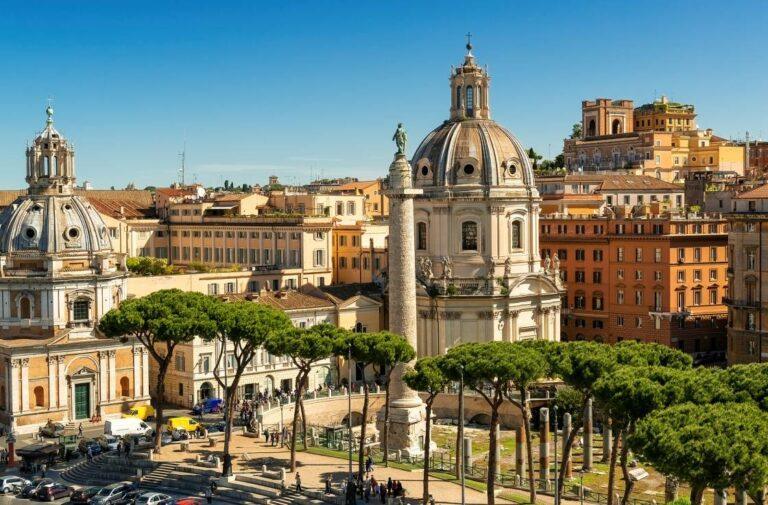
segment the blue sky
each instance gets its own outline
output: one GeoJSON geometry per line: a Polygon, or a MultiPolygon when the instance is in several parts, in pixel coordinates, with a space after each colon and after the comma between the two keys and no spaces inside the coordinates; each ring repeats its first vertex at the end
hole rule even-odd
{"type": "Polygon", "coordinates": [[[0,3],[0,188],[24,187],[24,146],[43,125],[46,98],[55,97],[56,125],[76,145],[78,180],[91,180],[97,187],[166,185],[176,179],[180,152],[186,138],[188,177],[210,185],[226,180],[261,184],[273,172],[286,182],[306,182],[311,175],[373,177],[384,175],[395,147],[390,140],[397,121],[405,122],[411,139],[410,152],[425,134],[449,115],[448,69],[462,60],[466,33],[471,30],[478,62],[490,66],[492,116],[541,153],[556,156],[572,124],[580,119],[580,100],[594,97],[629,98],[643,104],[661,94],[697,106],[700,127],[713,127],[722,137],[743,136],[744,129],[768,139],[768,71],[761,56],[768,46],[768,5],[764,1],[724,3],[720,1],[562,2],[345,1],[202,2],[22,1],[0,3]]]}

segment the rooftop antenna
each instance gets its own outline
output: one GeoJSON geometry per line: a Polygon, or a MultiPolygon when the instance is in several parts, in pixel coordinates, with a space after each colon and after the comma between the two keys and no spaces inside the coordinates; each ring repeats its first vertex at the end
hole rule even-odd
{"type": "Polygon", "coordinates": [[[186,144],[186,140],[184,140],[183,147],[183,151],[178,154],[181,159],[181,165],[179,169],[180,182],[183,187],[185,184],[185,172],[186,144]]]}

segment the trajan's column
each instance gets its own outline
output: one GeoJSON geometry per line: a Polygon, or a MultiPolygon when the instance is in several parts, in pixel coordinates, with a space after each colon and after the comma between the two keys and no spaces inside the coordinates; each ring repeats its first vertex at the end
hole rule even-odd
{"type": "MultiPolygon", "coordinates": [[[[390,227],[389,250],[389,277],[388,288],[389,310],[389,330],[405,337],[415,350],[417,346],[417,323],[414,218],[414,196],[422,194],[422,190],[413,188],[411,169],[405,153],[407,134],[400,123],[394,136],[398,150],[389,168],[389,188],[387,192],[390,203],[389,223],[390,227]]],[[[407,364],[399,364],[392,373],[388,442],[389,450],[400,450],[409,455],[421,454],[420,439],[425,433],[425,411],[421,398],[402,381],[407,364]]],[[[378,418],[378,429],[382,431],[383,409],[378,418]]]]}

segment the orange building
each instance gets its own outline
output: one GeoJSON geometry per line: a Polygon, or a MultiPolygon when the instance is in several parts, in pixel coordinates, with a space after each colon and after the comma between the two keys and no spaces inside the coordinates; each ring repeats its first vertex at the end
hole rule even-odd
{"type": "Polygon", "coordinates": [[[540,240],[543,258],[550,257],[550,261],[559,262],[561,276],[567,288],[563,304],[561,340],[592,340],[610,343],[628,340],[660,343],[692,353],[698,362],[724,361],[727,309],[722,300],[727,296],[727,223],[721,216],[701,216],[668,214],[651,214],[622,217],[623,211],[614,216],[541,216],[540,240]]]}

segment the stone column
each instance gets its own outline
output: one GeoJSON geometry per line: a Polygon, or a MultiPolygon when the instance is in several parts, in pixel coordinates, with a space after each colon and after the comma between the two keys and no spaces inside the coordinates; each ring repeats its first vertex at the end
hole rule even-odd
{"type": "Polygon", "coordinates": [[[466,476],[467,470],[471,467],[472,451],[472,440],[468,437],[463,438],[463,463],[464,473],[466,476]]]}
{"type": "Polygon", "coordinates": [[[58,400],[56,392],[56,371],[58,360],[58,356],[48,356],[47,360],[48,368],[48,401],[49,409],[53,409],[57,407],[58,400]]]}
{"type": "Polygon", "coordinates": [[[9,374],[9,389],[11,397],[11,402],[9,403],[10,413],[14,414],[19,412],[21,408],[20,387],[19,380],[20,382],[20,360],[16,359],[12,359],[7,362],[9,374]]]}
{"type": "Polygon", "coordinates": [[[29,410],[30,406],[29,399],[30,394],[29,389],[29,358],[23,358],[20,360],[21,370],[21,412],[29,410]]]}
{"type": "MultiPolygon", "coordinates": [[[[59,407],[66,407],[68,402],[67,393],[66,370],[65,356],[59,356],[58,363],[58,403],[59,407]]],[[[68,411],[66,416],[68,419],[68,411]]]]}
{"type": "MultiPolygon", "coordinates": [[[[568,443],[568,439],[571,432],[572,426],[572,415],[569,413],[565,413],[563,416],[562,441],[562,454],[565,454],[568,443]]],[[[569,453],[568,459],[564,461],[565,474],[565,478],[572,478],[572,454],[569,453]]]]}
{"type": "MultiPolygon", "coordinates": [[[[423,192],[412,188],[411,167],[404,154],[396,154],[389,170],[390,188],[387,195],[390,199],[389,278],[388,290],[389,314],[389,330],[405,337],[408,342],[418,353],[417,330],[416,280],[414,229],[414,207],[413,198],[423,192]]],[[[390,414],[388,436],[388,445],[390,450],[398,450],[407,455],[417,455],[423,452],[419,442],[425,431],[425,411],[422,401],[416,392],[407,387],[402,378],[406,369],[406,364],[398,364],[393,370],[390,388],[390,414]]],[[[383,420],[384,408],[379,412],[377,424],[379,431],[383,431],[383,420]]]]}
{"type": "Polygon", "coordinates": [[[612,421],[610,417],[606,417],[603,428],[603,453],[602,457],[601,462],[605,463],[609,463],[611,458],[612,444],[613,441],[612,436],[612,421]]]}
{"type": "Polygon", "coordinates": [[[140,386],[141,382],[140,375],[141,371],[140,364],[142,349],[143,348],[137,347],[132,348],[133,356],[133,398],[140,396],[140,386]]]}
{"type": "MultiPolygon", "coordinates": [[[[108,382],[108,354],[105,350],[98,353],[99,359],[99,405],[107,400],[108,382]]],[[[98,411],[94,408],[94,412],[98,411]]]]}
{"type": "Polygon", "coordinates": [[[149,375],[148,352],[146,349],[142,349],[142,386],[142,397],[149,397],[149,375]]]}
{"type": "Polygon", "coordinates": [[[518,427],[515,431],[516,435],[515,456],[515,472],[519,477],[524,478],[526,475],[526,450],[525,445],[526,443],[524,427],[518,427]]]}
{"type": "Polygon", "coordinates": [[[109,366],[108,379],[108,386],[109,388],[107,396],[108,399],[111,400],[115,399],[116,395],[116,350],[108,350],[108,362],[109,366]]]}
{"type": "Polygon", "coordinates": [[[593,460],[593,402],[591,398],[587,402],[584,413],[584,445],[583,468],[586,472],[592,470],[593,460]]]}
{"type": "Polygon", "coordinates": [[[545,407],[540,409],[539,419],[540,425],[540,478],[542,482],[542,487],[545,488],[550,477],[549,458],[549,409],[545,407]]]}

